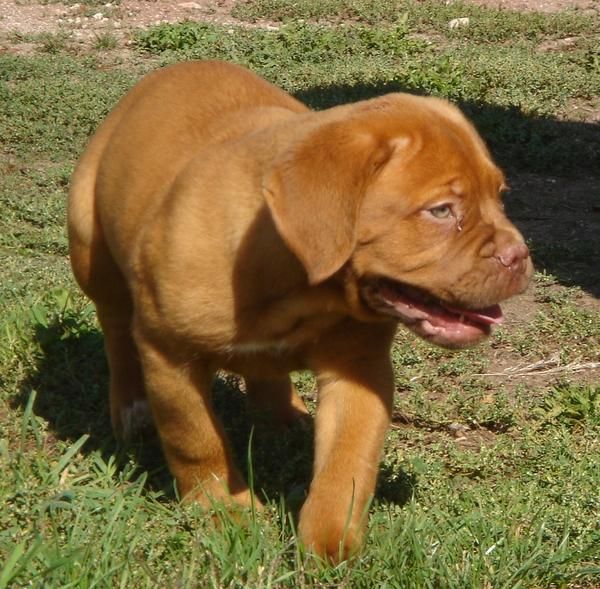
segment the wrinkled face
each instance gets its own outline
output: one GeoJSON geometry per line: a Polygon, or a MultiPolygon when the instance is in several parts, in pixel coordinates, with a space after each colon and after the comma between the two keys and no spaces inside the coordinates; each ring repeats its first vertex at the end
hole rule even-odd
{"type": "Polygon", "coordinates": [[[477,342],[489,334],[492,325],[502,323],[502,311],[497,303],[525,290],[532,273],[532,263],[522,237],[504,214],[500,195],[504,187],[503,177],[472,128],[458,120],[442,127],[417,129],[406,145],[400,144],[368,188],[358,217],[357,242],[351,261],[359,286],[363,302],[373,311],[395,317],[425,339],[445,347],[460,347],[477,342]]]}
{"type": "Polygon", "coordinates": [[[497,303],[525,290],[532,273],[532,265],[522,237],[504,215],[500,195],[505,183],[478,134],[457,108],[442,100],[397,93],[309,115],[307,132],[290,140],[291,146],[273,162],[263,182],[264,197],[279,234],[305,268],[309,284],[316,285],[334,276],[338,270],[345,268],[346,300],[350,309],[362,319],[391,316],[409,326],[415,333],[434,343],[451,348],[473,344],[490,333],[491,326],[502,322],[502,313],[497,303]]]}

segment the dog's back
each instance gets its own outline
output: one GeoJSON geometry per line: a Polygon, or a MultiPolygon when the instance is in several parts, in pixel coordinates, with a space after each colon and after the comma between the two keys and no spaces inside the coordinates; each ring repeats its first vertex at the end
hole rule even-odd
{"type": "MultiPolygon", "coordinates": [[[[248,116],[249,111],[282,111],[278,118],[308,111],[307,107],[284,92],[245,69],[235,65],[216,61],[191,61],[160,69],[148,75],[125,96],[102,124],[88,145],[72,178],[69,202],[69,238],[74,271],[84,291],[97,298],[106,287],[105,281],[96,285],[92,267],[102,266],[102,276],[111,275],[118,281],[137,235],[135,227],[143,227],[142,218],[152,216],[180,170],[201,151],[236,134],[257,129],[256,117],[248,116]],[[227,117],[236,117],[235,124],[223,125],[227,117]]],[[[272,114],[263,118],[266,126],[273,118],[272,114]]]]}

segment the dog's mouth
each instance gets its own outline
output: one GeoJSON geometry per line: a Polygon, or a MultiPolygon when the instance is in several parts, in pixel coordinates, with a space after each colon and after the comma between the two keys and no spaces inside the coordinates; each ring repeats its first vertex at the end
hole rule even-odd
{"type": "Polygon", "coordinates": [[[463,347],[477,342],[491,334],[491,325],[500,325],[503,321],[503,312],[498,304],[478,309],[456,307],[437,298],[421,289],[385,278],[379,278],[369,282],[363,293],[366,303],[376,311],[396,317],[418,335],[438,345],[449,347],[463,347]]]}

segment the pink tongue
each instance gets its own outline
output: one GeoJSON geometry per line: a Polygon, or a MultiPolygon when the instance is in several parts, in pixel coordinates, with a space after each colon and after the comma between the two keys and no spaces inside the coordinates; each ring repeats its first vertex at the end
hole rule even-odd
{"type": "Polygon", "coordinates": [[[438,325],[442,323],[449,325],[453,325],[460,322],[459,318],[461,315],[469,320],[473,323],[486,325],[501,324],[504,318],[501,308],[498,304],[486,308],[475,310],[466,310],[453,307],[444,303],[437,305],[427,305],[398,292],[384,285],[381,289],[381,293],[390,304],[399,303],[403,304],[417,312],[412,316],[418,319],[422,319],[427,317],[419,317],[418,313],[427,314],[432,321],[435,317],[435,324],[438,325]]]}
{"type": "Polygon", "coordinates": [[[461,314],[465,317],[475,322],[490,325],[494,324],[498,325],[502,323],[504,319],[502,311],[498,304],[486,308],[472,311],[463,310],[446,305],[443,306],[448,310],[459,315],[461,314]]]}

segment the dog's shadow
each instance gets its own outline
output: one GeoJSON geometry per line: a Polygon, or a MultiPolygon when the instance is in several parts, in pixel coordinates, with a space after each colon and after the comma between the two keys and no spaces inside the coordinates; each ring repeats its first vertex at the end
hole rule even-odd
{"type": "Polygon", "coordinates": [[[84,435],[86,439],[79,452],[85,455],[97,453],[105,462],[112,458],[121,470],[134,458],[139,467],[139,472],[148,472],[148,485],[154,490],[160,489],[172,494],[172,486],[168,481],[159,446],[152,440],[135,440],[130,447],[125,448],[118,444],[112,433],[108,402],[108,369],[104,351],[102,333],[79,313],[72,311],[55,315],[49,322],[35,323],[35,339],[38,345],[35,364],[21,385],[11,404],[24,408],[34,397],[33,414],[43,418],[49,425],[49,440],[60,441],[70,444],[78,442],[84,435]]]}
{"type": "MultiPolygon", "coordinates": [[[[44,325],[36,325],[36,337],[40,350],[35,367],[23,382],[12,404],[24,408],[35,392],[34,414],[46,420],[55,439],[73,444],[84,435],[88,437],[80,451],[85,455],[96,452],[106,461],[112,457],[120,470],[135,461],[140,473],[147,473],[147,485],[150,490],[159,491],[171,499],[175,495],[173,482],[156,436],[148,434],[125,448],[119,445],[112,434],[108,404],[108,369],[104,353],[102,334],[95,326],[67,314],[44,325]]],[[[232,446],[236,463],[261,499],[279,502],[283,497],[287,509],[293,513],[297,512],[307,494],[311,476],[314,447],[314,430],[312,419],[304,420],[282,431],[272,426],[267,416],[250,415],[238,378],[219,373],[213,384],[213,402],[232,446]]],[[[410,477],[382,469],[376,500],[404,504],[412,495],[416,481],[410,477]]]]}

